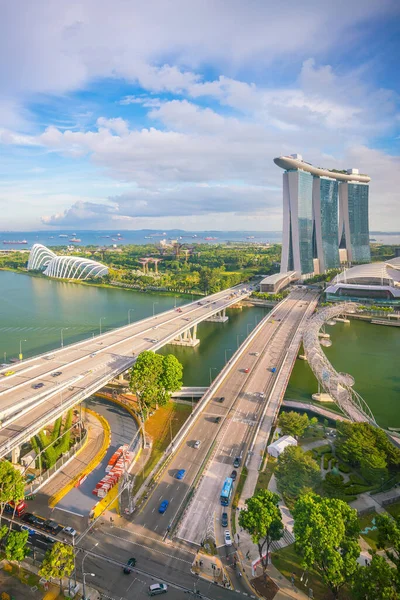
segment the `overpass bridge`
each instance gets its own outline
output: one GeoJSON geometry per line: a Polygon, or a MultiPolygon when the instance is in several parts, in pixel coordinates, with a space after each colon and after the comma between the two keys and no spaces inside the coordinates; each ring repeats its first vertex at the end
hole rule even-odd
{"type": "Polygon", "coordinates": [[[225,310],[251,294],[252,290],[248,285],[239,285],[177,308],[166,311],[92,338],[20,362],[0,370],[0,458],[13,453],[13,460],[18,459],[18,450],[21,444],[27,441],[42,428],[56,419],[66,411],[97,391],[111,380],[124,372],[132,366],[137,355],[144,350],[156,350],[169,343],[192,346],[198,344],[197,325],[203,321],[209,320],[222,322],[226,320],[225,310]]]}

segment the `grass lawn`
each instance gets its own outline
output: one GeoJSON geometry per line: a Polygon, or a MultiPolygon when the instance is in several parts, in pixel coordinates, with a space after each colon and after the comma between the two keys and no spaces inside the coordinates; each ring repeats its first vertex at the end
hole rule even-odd
{"type": "MultiPolygon", "coordinates": [[[[377,550],[377,542],[378,534],[376,529],[370,529],[365,533],[361,533],[361,535],[365,540],[371,547],[372,549],[377,550]]],[[[374,527],[373,521],[377,516],[375,512],[370,514],[359,517],[360,529],[362,531],[368,528],[374,527]]]]}
{"type": "MultiPolygon", "coordinates": [[[[296,553],[294,544],[292,544],[276,552],[272,553],[272,563],[289,581],[293,572],[295,575],[295,586],[308,595],[309,588],[313,590],[313,598],[316,600],[332,600],[332,594],[324,584],[320,576],[314,571],[307,571],[306,574],[301,566],[301,557],[296,553]],[[303,575],[303,581],[300,580],[303,575]],[[304,584],[307,580],[307,585],[304,584]]],[[[345,590],[342,590],[339,596],[340,600],[348,600],[349,597],[345,590]]]]}
{"type": "Polygon", "coordinates": [[[152,416],[148,418],[145,424],[146,434],[152,438],[152,447],[150,456],[145,466],[143,476],[142,473],[136,478],[134,486],[134,491],[136,491],[154,467],[171,441],[171,431],[172,433],[172,439],[176,435],[191,413],[191,405],[170,401],[167,405],[159,408],[152,416]]]}
{"type": "Polygon", "coordinates": [[[255,491],[256,494],[260,489],[267,489],[271,478],[277,464],[277,460],[269,456],[264,471],[259,472],[259,475],[255,491]]]}
{"type": "Polygon", "coordinates": [[[385,506],[385,510],[395,518],[399,518],[400,516],[400,501],[389,505],[385,506]]]}

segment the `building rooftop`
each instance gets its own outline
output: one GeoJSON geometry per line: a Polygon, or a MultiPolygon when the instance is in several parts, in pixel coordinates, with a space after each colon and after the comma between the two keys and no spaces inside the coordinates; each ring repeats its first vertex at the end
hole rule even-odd
{"type": "Polygon", "coordinates": [[[296,276],[296,271],[292,271],[288,272],[282,272],[271,275],[264,278],[260,283],[260,285],[263,284],[271,284],[271,285],[275,284],[288,277],[292,279],[299,278],[297,277],[296,276]]]}
{"type": "Polygon", "coordinates": [[[295,169],[299,169],[320,177],[328,177],[344,182],[348,182],[369,183],[371,178],[367,175],[362,175],[358,173],[358,169],[349,169],[341,171],[337,170],[331,170],[315,167],[309,163],[308,163],[303,160],[301,155],[295,154],[297,155],[284,156],[278,157],[274,159],[274,163],[281,168],[286,170],[295,169]]]}

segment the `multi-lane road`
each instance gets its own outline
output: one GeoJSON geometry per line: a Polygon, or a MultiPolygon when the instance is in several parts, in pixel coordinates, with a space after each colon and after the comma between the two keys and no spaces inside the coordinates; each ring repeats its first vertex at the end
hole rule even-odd
{"type": "Polygon", "coordinates": [[[0,370],[0,457],[8,454],[12,448],[29,438],[46,424],[59,416],[64,410],[80,401],[101,387],[113,377],[130,367],[133,363],[137,354],[146,349],[156,350],[172,340],[179,334],[250,294],[249,286],[240,285],[181,307],[175,310],[170,310],[96,337],[20,363],[0,370]]]}
{"type": "Polygon", "coordinates": [[[150,537],[164,537],[170,524],[174,522],[183,507],[187,493],[204,461],[212,457],[193,500],[178,529],[178,537],[192,543],[200,545],[205,536],[210,520],[218,519],[222,511],[219,498],[224,479],[233,471],[233,461],[236,456],[242,456],[242,466],[254,430],[261,417],[271,387],[277,375],[271,371],[280,365],[288,346],[308,307],[312,293],[297,289],[268,317],[259,325],[258,332],[244,349],[203,412],[198,417],[161,477],[151,495],[134,520],[139,531],[150,537]],[[170,504],[164,514],[159,514],[158,509],[164,499],[170,504]],[[176,479],[176,473],[185,468],[184,480],[176,479]]]}

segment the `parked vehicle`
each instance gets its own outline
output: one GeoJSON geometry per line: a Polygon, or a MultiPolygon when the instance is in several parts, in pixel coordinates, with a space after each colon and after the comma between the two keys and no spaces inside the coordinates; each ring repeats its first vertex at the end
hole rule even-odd
{"type": "Polygon", "coordinates": [[[149,595],[152,596],[162,594],[167,592],[168,588],[166,584],[161,583],[157,583],[149,586],[148,591],[149,595]]]}
{"type": "Polygon", "coordinates": [[[223,512],[221,516],[221,526],[225,528],[226,527],[228,526],[228,514],[225,512],[223,512]]]}

